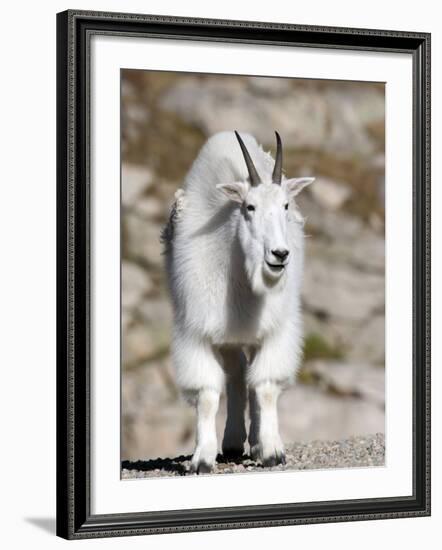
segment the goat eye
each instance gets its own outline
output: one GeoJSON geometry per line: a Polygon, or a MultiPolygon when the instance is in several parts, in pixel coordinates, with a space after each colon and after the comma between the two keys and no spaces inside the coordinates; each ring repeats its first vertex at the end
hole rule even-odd
{"type": "Polygon", "coordinates": [[[288,204],[287,202],[284,206],[284,209],[287,210],[288,210],[288,204]]]}
{"type": "Polygon", "coordinates": [[[248,205],[247,206],[247,210],[250,211],[255,211],[255,206],[254,206],[250,204],[248,205]]]}

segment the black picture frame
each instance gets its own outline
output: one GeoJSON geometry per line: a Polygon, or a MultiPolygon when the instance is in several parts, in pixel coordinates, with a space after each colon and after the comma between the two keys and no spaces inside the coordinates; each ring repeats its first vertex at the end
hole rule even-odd
{"type": "Polygon", "coordinates": [[[57,14],[57,535],[69,539],[286,525],[409,517],[430,515],[430,34],[379,30],[339,28],[255,22],[215,20],[70,10],[57,14]],[[93,34],[162,37],[169,39],[184,39],[327,48],[410,53],[413,60],[413,384],[413,496],[396,497],[342,501],[232,507],[102,515],[92,515],[90,507],[90,273],[89,98],[89,42],[93,34]]]}

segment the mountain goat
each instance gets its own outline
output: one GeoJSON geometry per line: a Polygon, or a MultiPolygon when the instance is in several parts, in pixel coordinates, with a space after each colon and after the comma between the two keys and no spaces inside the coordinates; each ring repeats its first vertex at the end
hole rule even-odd
{"type": "Polygon", "coordinates": [[[277,144],[276,161],[250,135],[231,132],[221,132],[211,137],[202,148],[185,178],[183,189],[178,191],[169,221],[164,230],[166,268],[174,312],[172,355],[178,385],[187,399],[196,406],[197,416],[196,446],[191,463],[191,471],[199,473],[212,471],[218,450],[215,422],[221,392],[226,383],[227,395],[227,419],[222,444],[223,455],[242,456],[246,439],[245,412],[248,393],[250,420],[248,441],[252,458],[270,466],[286,462],[278,427],[277,402],[281,390],[294,379],[301,355],[302,333],[300,310],[300,288],[303,265],[303,221],[294,200],[297,194],[315,178],[286,179],[282,174],[282,148],[280,136],[276,131],[277,144]]]}

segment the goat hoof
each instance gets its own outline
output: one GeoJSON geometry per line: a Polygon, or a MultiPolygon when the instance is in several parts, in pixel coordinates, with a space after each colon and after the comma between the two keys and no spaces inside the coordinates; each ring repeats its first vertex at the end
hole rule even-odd
{"type": "Polygon", "coordinates": [[[200,474],[209,473],[213,470],[213,466],[210,464],[204,461],[200,462],[197,469],[197,473],[200,474]]]}
{"type": "Polygon", "coordinates": [[[263,467],[271,467],[279,465],[285,465],[286,463],[286,459],[284,454],[282,453],[277,453],[275,454],[270,456],[263,459],[262,462],[263,467]]]}
{"type": "Polygon", "coordinates": [[[193,473],[202,474],[211,473],[213,469],[213,465],[210,464],[204,461],[202,461],[197,464],[191,464],[190,471],[193,473]]]}
{"type": "Polygon", "coordinates": [[[277,464],[276,460],[276,456],[270,456],[262,460],[262,466],[265,467],[272,467],[276,465],[277,464]]]}
{"type": "Polygon", "coordinates": [[[243,456],[244,450],[243,448],[225,448],[227,449],[223,449],[223,457],[227,460],[233,460],[241,458],[243,456]]]}
{"type": "Polygon", "coordinates": [[[250,455],[252,460],[256,462],[260,459],[260,450],[258,445],[254,445],[250,447],[250,455]]]}

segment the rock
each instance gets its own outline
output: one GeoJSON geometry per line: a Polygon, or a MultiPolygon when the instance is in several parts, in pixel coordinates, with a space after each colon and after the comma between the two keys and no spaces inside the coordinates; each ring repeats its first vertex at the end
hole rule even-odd
{"type": "Polygon", "coordinates": [[[153,173],[146,167],[138,165],[123,163],[122,168],[122,183],[121,187],[122,199],[122,203],[124,207],[132,207],[140,196],[153,184],[153,173]]]}
{"type": "Polygon", "coordinates": [[[136,96],[136,92],[135,88],[132,83],[128,80],[124,78],[123,78],[121,82],[121,96],[123,103],[130,102],[134,100],[136,96]]]}
{"type": "MultiPolygon", "coordinates": [[[[383,432],[371,435],[357,436],[342,440],[327,441],[319,440],[308,440],[308,443],[304,442],[290,443],[285,446],[286,464],[272,467],[263,468],[260,463],[251,461],[244,455],[240,461],[230,462],[224,456],[218,456],[212,474],[246,473],[252,471],[276,471],[342,468],[381,466],[385,465],[385,440],[383,432]]],[[[190,472],[190,456],[174,456],[174,458],[160,458],[149,460],[122,460],[122,478],[126,479],[194,475],[198,475],[190,472]]]]}
{"type": "Polygon", "coordinates": [[[384,279],[381,275],[363,272],[342,263],[330,263],[316,257],[310,257],[305,263],[302,295],[304,303],[309,311],[322,317],[337,319],[344,319],[348,321],[360,321],[368,318],[373,313],[383,311],[385,298],[384,291],[384,279]]]}
{"type": "Polygon", "coordinates": [[[357,240],[351,248],[350,260],[355,266],[368,271],[375,271],[384,275],[385,271],[385,242],[384,238],[367,229],[359,235],[357,240]]]}
{"type": "Polygon", "coordinates": [[[122,344],[122,357],[123,367],[127,368],[131,366],[145,361],[154,355],[156,348],[155,342],[150,331],[144,325],[136,324],[130,327],[123,335],[122,344]]]}
{"type": "Polygon", "coordinates": [[[323,208],[333,210],[338,210],[351,195],[351,188],[346,184],[342,182],[337,182],[325,177],[318,177],[309,188],[311,194],[316,202],[320,204],[323,208]]]}
{"type": "Polygon", "coordinates": [[[144,322],[149,325],[156,327],[161,326],[165,330],[171,330],[172,322],[172,309],[170,301],[168,297],[164,296],[165,297],[159,297],[146,299],[140,303],[138,305],[137,311],[144,322]]]}
{"type": "Polygon", "coordinates": [[[187,122],[196,125],[208,136],[227,128],[235,128],[252,133],[262,143],[272,145],[274,136],[268,129],[277,127],[283,137],[286,146],[310,146],[324,140],[325,120],[326,116],[325,107],[321,98],[293,90],[294,97],[290,101],[290,95],[283,97],[278,93],[278,101],[269,101],[268,94],[255,93],[253,87],[232,87],[231,82],[225,80],[198,82],[190,80],[180,82],[165,94],[162,101],[162,107],[179,115],[187,122]],[[306,120],[309,115],[309,124],[302,127],[302,121],[306,120]],[[300,125],[293,124],[293,120],[301,121],[300,125]]]}
{"type": "Polygon", "coordinates": [[[322,86],[315,82],[291,79],[240,79],[226,78],[220,79],[182,79],[165,92],[161,100],[162,108],[177,114],[188,123],[196,126],[208,136],[227,128],[235,128],[252,133],[262,143],[273,146],[273,136],[268,128],[277,128],[283,139],[286,148],[318,149],[347,155],[355,153],[367,156],[377,150],[377,144],[367,131],[367,126],[384,119],[384,92],[378,88],[362,86],[352,83],[347,85],[331,83],[322,86]]]}
{"type": "Polygon", "coordinates": [[[141,197],[136,203],[134,207],[134,212],[140,217],[148,220],[161,221],[161,222],[165,221],[167,214],[167,208],[159,198],[152,196],[147,197],[141,197]]]}
{"type": "Polygon", "coordinates": [[[123,355],[124,359],[128,364],[151,360],[152,358],[165,356],[169,351],[171,339],[172,323],[172,314],[170,302],[167,299],[159,297],[150,297],[137,304],[134,309],[138,324],[134,326],[130,326],[124,335],[123,344],[123,355]]]}
{"type": "Polygon", "coordinates": [[[318,315],[304,307],[302,314],[304,335],[306,336],[312,334],[318,334],[322,336],[326,340],[328,344],[334,344],[335,342],[325,336],[324,321],[320,319],[318,315]]]}
{"type": "Polygon", "coordinates": [[[143,219],[133,214],[127,214],[124,219],[124,224],[127,243],[127,250],[126,252],[128,256],[144,263],[149,266],[156,267],[162,267],[163,263],[162,253],[163,249],[160,239],[162,225],[154,222],[143,219]]]}
{"type": "MultiPolygon", "coordinates": [[[[313,258],[317,261],[322,261],[328,264],[340,264],[351,269],[355,269],[362,272],[373,273],[384,278],[385,270],[385,240],[373,230],[366,228],[359,228],[359,230],[355,226],[355,231],[352,238],[343,237],[330,241],[325,239],[317,238],[312,239],[307,242],[307,255],[306,262],[313,258]]],[[[346,231],[342,227],[341,231],[346,231]]]]}
{"type": "Polygon", "coordinates": [[[283,441],[303,441],[335,439],[347,438],[355,434],[365,434],[385,431],[384,409],[374,399],[370,400],[355,396],[348,396],[344,397],[327,392],[319,387],[298,384],[284,392],[281,396],[279,404],[279,414],[281,434],[283,441]]]}
{"type": "Polygon", "coordinates": [[[353,332],[352,337],[352,345],[348,350],[348,359],[364,359],[378,365],[384,365],[385,361],[385,318],[384,314],[379,314],[366,321],[353,332]]]}
{"type": "Polygon", "coordinates": [[[248,87],[251,92],[257,95],[261,95],[267,97],[272,98],[285,96],[290,93],[291,85],[290,79],[262,77],[249,77],[247,80],[248,87]]]}
{"type": "Polygon", "coordinates": [[[194,442],[191,440],[194,417],[194,410],[182,401],[176,399],[176,389],[171,381],[172,387],[165,383],[163,363],[157,361],[142,367],[131,369],[125,372],[122,393],[122,414],[123,428],[122,455],[123,459],[136,459],[161,456],[173,456],[177,453],[188,452],[194,442]]]}
{"type": "Polygon", "coordinates": [[[378,177],[377,184],[377,192],[379,200],[383,206],[385,203],[385,175],[383,174],[378,177]]]}
{"type": "Polygon", "coordinates": [[[128,368],[152,360],[156,358],[165,356],[169,349],[170,339],[170,333],[154,327],[150,327],[140,323],[136,323],[129,326],[123,335],[122,344],[122,354],[123,368],[128,368]]]}
{"type": "Polygon", "coordinates": [[[326,342],[330,349],[340,351],[342,356],[351,361],[363,362],[378,366],[384,366],[385,360],[385,317],[383,313],[379,312],[368,318],[356,322],[351,320],[333,318],[324,320],[305,309],[303,314],[305,335],[318,335],[320,339],[326,342]]]}
{"type": "Polygon", "coordinates": [[[383,153],[379,153],[375,155],[374,155],[372,159],[370,161],[370,165],[374,168],[380,171],[384,172],[385,168],[385,154],[383,153]]]}
{"type": "Polygon", "coordinates": [[[127,308],[123,308],[122,310],[121,317],[121,329],[123,333],[125,333],[130,325],[133,321],[133,317],[131,312],[129,312],[127,308]]]}
{"type": "Polygon", "coordinates": [[[123,260],[122,265],[122,304],[123,308],[131,308],[140,303],[142,296],[153,290],[153,283],[147,271],[143,269],[133,262],[123,260]]]}
{"type": "Polygon", "coordinates": [[[330,361],[316,360],[310,362],[304,369],[318,379],[324,389],[337,395],[358,397],[362,399],[366,402],[372,401],[381,407],[385,407],[385,374],[384,370],[367,364],[346,362],[342,361],[330,361]]]}
{"type": "MultiPolygon", "coordinates": [[[[300,208],[303,213],[307,212],[305,229],[306,239],[306,266],[310,261],[310,257],[329,263],[339,263],[362,271],[371,272],[384,276],[385,268],[385,242],[383,226],[376,215],[372,216],[372,227],[365,224],[358,218],[341,210],[337,211],[323,208],[309,197],[300,197],[300,208]]],[[[309,186],[312,190],[316,182],[309,186]]]]}
{"type": "MultiPolygon", "coordinates": [[[[320,243],[322,238],[326,238],[328,243],[332,242],[351,241],[353,246],[356,236],[363,231],[364,227],[362,220],[343,211],[338,211],[328,210],[322,205],[312,199],[311,194],[303,193],[297,199],[301,211],[306,218],[306,231],[307,235],[313,233],[315,237],[314,241],[320,243]]],[[[316,182],[309,187],[311,191],[316,182]]]]}
{"type": "MultiPolygon", "coordinates": [[[[378,234],[381,234],[383,238],[384,236],[384,222],[383,217],[381,217],[378,213],[372,212],[369,217],[369,223],[371,228],[378,234]]],[[[384,237],[383,240],[385,240],[384,237]]]]}
{"type": "Polygon", "coordinates": [[[356,84],[344,88],[338,85],[327,86],[324,95],[328,113],[331,119],[330,130],[327,137],[327,142],[323,144],[325,150],[346,154],[350,151],[366,156],[371,155],[378,150],[376,140],[369,136],[367,128],[378,122],[383,122],[385,115],[385,98],[383,90],[378,89],[375,91],[365,86],[360,86],[356,84]]]}
{"type": "Polygon", "coordinates": [[[149,109],[145,102],[140,103],[137,96],[137,90],[131,82],[124,78],[121,79],[122,112],[122,150],[123,154],[128,152],[129,143],[142,139],[143,133],[142,128],[148,123],[150,116],[149,109]]]}

